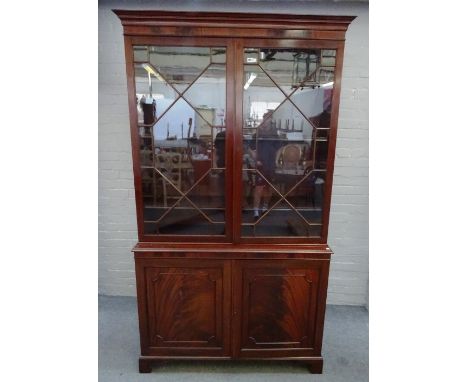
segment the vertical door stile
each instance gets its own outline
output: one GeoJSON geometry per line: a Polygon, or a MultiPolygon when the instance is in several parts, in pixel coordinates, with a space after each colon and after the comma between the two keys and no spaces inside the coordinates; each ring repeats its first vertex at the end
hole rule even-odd
{"type": "Polygon", "coordinates": [[[233,239],[233,243],[239,243],[240,241],[242,209],[242,154],[243,156],[242,141],[243,107],[243,41],[240,39],[234,39],[234,75],[235,89],[233,93],[235,100],[234,136],[233,165],[233,239]]]}
{"type": "Polygon", "coordinates": [[[339,42],[336,51],[336,69],[335,82],[333,90],[332,109],[330,124],[329,148],[327,160],[328,172],[329,181],[326,184],[323,209],[325,211],[323,219],[322,231],[321,236],[324,243],[328,242],[328,229],[330,212],[333,177],[337,135],[338,121],[341,87],[341,79],[343,66],[344,48],[344,42],[339,42]]]}
{"type": "Polygon", "coordinates": [[[226,181],[225,185],[226,195],[226,233],[228,242],[232,242],[234,236],[233,232],[235,225],[234,221],[236,212],[235,203],[234,199],[236,194],[234,188],[235,180],[235,167],[236,159],[234,154],[235,140],[235,125],[236,121],[235,114],[235,102],[236,98],[235,87],[235,44],[233,39],[229,39],[226,44],[226,127],[226,181]]]}
{"type": "Polygon", "coordinates": [[[125,36],[124,40],[126,67],[126,75],[128,94],[129,116],[132,151],[132,159],[134,178],[135,199],[136,207],[136,213],[138,233],[138,240],[141,241],[144,235],[143,224],[144,219],[143,214],[142,191],[141,186],[141,179],[140,160],[139,153],[137,149],[139,143],[138,126],[138,120],[135,102],[134,101],[135,88],[133,47],[131,37],[125,36]]]}

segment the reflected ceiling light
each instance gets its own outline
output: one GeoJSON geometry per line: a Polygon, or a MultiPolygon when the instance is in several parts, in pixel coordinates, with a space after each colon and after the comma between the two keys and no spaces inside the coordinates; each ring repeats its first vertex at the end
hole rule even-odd
{"type": "Polygon", "coordinates": [[[147,63],[143,63],[142,66],[148,73],[153,75],[159,80],[162,82],[165,82],[163,78],[161,76],[155,69],[151,64],[147,63]]]}
{"type": "Polygon", "coordinates": [[[257,76],[257,74],[255,73],[250,73],[250,75],[244,86],[244,90],[247,90],[252,82],[254,81],[257,76]]]}
{"type": "Polygon", "coordinates": [[[330,82],[320,85],[321,88],[326,88],[333,87],[334,82],[332,82],[334,81],[330,82]]]}

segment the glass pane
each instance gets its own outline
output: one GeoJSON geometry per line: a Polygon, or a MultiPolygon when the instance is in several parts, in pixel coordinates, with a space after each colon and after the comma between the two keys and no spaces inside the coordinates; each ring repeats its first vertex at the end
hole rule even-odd
{"type": "Polygon", "coordinates": [[[258,64],[259,54],[259,49],[245,49],[244,54],[244,63],[247,64],[258,64]]]}
{"type": "Polygon", "coordinates": [[[244,69],[244,93],[243,196],[242,237],[286,237],[290,236],[311,237],[320,237],[322,224],[323,193],[326,177],[330,124],[330,120],[335,58],[336,54],[334,50],[263,49],[247,48],[245,52],[244,69]],[[259,55],[255,64],[255,54],[259,55]]]}
{"type": "Polygon", "coordinates": [[[211,63],[211,49],[207,47],[159,47],[151,46],[149,49],[149,55],[150,63],[155,66],[164,79],[182,93],[211,63]]]}
{"type": "Polygon", "coordinates": [[[297,88],[308,87],[312,88],[333,80],[334,75],[335,57],[335,50],[306,49],[258,49],[246,48],[244,54],[244,62],[247,64],[257,64],[260,69],[280,88],[288,95],[297,88]]]}
{"type": "Polygon", "coordinates": [[[224,48],[211,48],[211,63],[226,63],[226,49],[224,48]]]}
{"type": "Polygon", "coordinates": [[[225,178],[224,174],[225,152],[224,148],[226,95],[225,48],[214,48],[135,46],[135,57],[145,50],[148,52],[149,62],[135,63],[135,79],[139,112],[140,156],[141,163],[145,234],[196,235],[225,235],[225,178]]]}
{"type": "Polygon", "coordinates": [[[224,167],[224,161],[216,158],[224,157],[224,140],[225,118],[225,109],[220,105],[219,100],[224,100],[226,92],[226,82],[225,65],[212,64],[190,87],[183,96],[188,101],[195,111],[193,128],[190,133],[191,143],[196,142],[202,147],[206,150],[211,160],[211,168],[224,167]],[[218,141],[219,157],[215,152],[214,144],[218,141]],[[216,138],[220,132],[224,132],[216,139],[216,138]],[[223,147],[220,147],[221,143],[223,147]]]}
{"type": "Polygon", "coordinates": [[[148,50],[147,46],[134,46],[134,50],[133,48],[134,54],[134,62],[148,62],[148,50]]]}
{"type": "Polygon", "coordinates": [[[244,81],[243,114],[244,118],[243,133],[245,139],[250,139],[256,133],[257,129],[262,123],[264,114],[269,110],[273,110],[279,106],[286,98],[284,94],[262,70],[256,65],[245,65],[244,76],[244,81]]]}
{"type": "Polygon", "coordinates": [[[135,65],[135,80],[138,122],[143,127],[147,127],[146,133],[149,133],[149,127],[155,123],[175,101],[179,96],[177,92],[162,78],[153,66],[146,62],[135,65]]]}

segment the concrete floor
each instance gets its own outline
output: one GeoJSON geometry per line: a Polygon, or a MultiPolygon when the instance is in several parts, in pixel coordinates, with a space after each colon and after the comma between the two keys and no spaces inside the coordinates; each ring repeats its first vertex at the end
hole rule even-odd
{"type": "Polygon", "coordinates": [[[138,374],[139,340],[136,299],[131,297],[121,297],[99,296],[99,382],[116,381],[166,381],[171,382],[228,381],[239,382],[243,381],[268,382],[304,381],[363,382],[368,381],[368,312],[364,307],[341,306],[332,305],[327,308],[323,348],[324,364],[324,371],[322,375],[310,374],[305,366],[298,363],[234,362],[189,362],[173,361],[153,370],[152,374],[138,374]]]}

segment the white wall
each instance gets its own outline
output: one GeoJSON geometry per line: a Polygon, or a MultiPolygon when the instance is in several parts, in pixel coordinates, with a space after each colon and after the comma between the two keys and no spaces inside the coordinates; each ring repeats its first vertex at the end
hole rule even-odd
{"type": "Polygon", "coordinates": [[[328,297],[328,303],[362,305],[367,304],[368,284],[368,55],[368,2],[329,1],[130,1],[100,1],[99,6],[99,293],[114,295],[136,295],[132,247],[137,242],[135,207],[123,42],[121,23],[110,9],[156,9],[190,11],[223,11],[240,12],[357,15],[357,19],[351,24],[346,36],[347,40],[345,52],[341,100],[329,234],[329,243],[335,253],[332,261],[328,297]]]}

